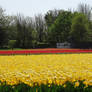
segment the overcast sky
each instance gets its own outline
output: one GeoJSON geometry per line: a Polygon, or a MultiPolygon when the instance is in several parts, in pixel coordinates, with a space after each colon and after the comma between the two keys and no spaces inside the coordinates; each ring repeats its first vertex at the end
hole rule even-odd
{"type": "Polygon", "coordinates": [[[12,15],[19,13],[26,15],[24,16],[28,16],[32,17],[36,14],[43,13],[41,14],[45,14],[48,10],[57,9],[63,9],[67,10],[68,9],[72,9],[72,10],[77,8],[78,4],[81,3],[86,3],[90,5],[91,7],[92,5],[92,0],[0,0],[0,6],[4,9],[5,9],[7,14],[12,15]]]}

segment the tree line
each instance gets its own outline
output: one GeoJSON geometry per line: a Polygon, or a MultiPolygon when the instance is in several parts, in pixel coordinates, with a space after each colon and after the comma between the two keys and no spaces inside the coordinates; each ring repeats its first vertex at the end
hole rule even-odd
{"type": "Polygon", "coordinates": [[[59,43],[68,42],[72,44],[72,47],[76,48],[92,48],[92,13],[91,9],[92,9],[89,5],[85,4],[79,4],[78,7],[79,8],[75,10],[77,11],[66,10],[68,11],[63,10],[59,10],[53,9],[55,10],[49,10],[45,15],[39,14],[32,18],[33,17],[26,17],[21,14],[13,15],[11,16],[6,14],[4,10],[5,9],[0,8],[0,48],[26,48],[47,48],[56,47],[56,43],[59,43]]]}

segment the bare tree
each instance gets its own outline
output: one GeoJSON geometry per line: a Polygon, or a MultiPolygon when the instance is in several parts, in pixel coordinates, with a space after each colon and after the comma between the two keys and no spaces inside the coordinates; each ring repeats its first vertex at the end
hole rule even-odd
{"type": "Polygon", "coordinates": [[[91,20],[92,14],[92,7],[91,9],[90,5],[85,4],[81,3],[78,5],[78,12],[85,14],[87,16],[88,20],[91,20]]]}
{"type": "Polygon", "coordinates": [[[30,18],[27,18],[21,15],[18,15],[17,18],[16,22],[17,24],[17,41],[19,45],[19,47],[26,48],[31,48],[32,46],[32,30],[33,32],[32,24],[30,23],[32,23],[30,18]]]}
{"type": "Polygon", "coordinates": [[[46,31],[46,24],[44,18],[40,13],[39,15],[35,16],[35,30],[37,31],[38,41],[41,42],[43,41],[46,31]]]}

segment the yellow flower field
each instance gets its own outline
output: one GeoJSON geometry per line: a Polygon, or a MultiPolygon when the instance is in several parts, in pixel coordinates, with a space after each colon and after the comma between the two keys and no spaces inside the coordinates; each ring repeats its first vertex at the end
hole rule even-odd
{"type": "MultiPolygon", "coordinates": [[[[67,81],[69,81],[73,82],[79,80],[85,80],[84,83],[84,84],[88,85],[92,85],[92,54],[48,54],[46,55],[18,55],[4,56],[0,56],[0,80],[3,81],[1,82],[6,81],[6,83],[12,85],[16,84],[20,82],[23,82],[31,86],[38,84],[40,84],[39,85],[43,83],[44,84],[48,83],[50,84],[54,83],[58,85],[62,85],[63,84],[67,81]]],[[[78,85],[78,83],[75,84],[78,85]]]]}

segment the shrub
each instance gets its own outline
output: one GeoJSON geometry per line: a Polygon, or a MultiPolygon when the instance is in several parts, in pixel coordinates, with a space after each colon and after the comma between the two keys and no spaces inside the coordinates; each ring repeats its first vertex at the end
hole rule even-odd
{"type": "Polygon", "coordinates": [[[16,44],[16,40],[9,40],[8,45],[9,48],[12,49],[14,48],[16,44]]]}

